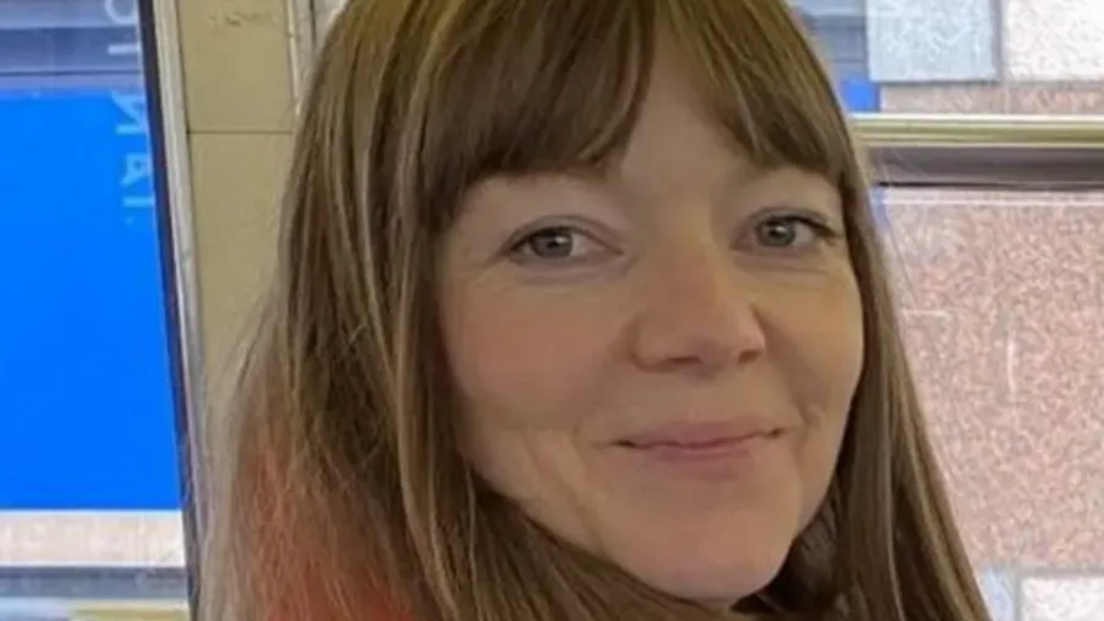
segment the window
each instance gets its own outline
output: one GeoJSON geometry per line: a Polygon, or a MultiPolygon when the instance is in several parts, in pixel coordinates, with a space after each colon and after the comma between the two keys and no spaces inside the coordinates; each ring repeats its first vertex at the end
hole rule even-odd
{"type": "Polygon", "coordinates": [[[167,308],[161,246],[165,243],[156,196],[156,132],[143,73],[155,50],[142,48],[137,0],[0,0],[0,239],[0,431],[0,614],[21,618],[90,618],[134,607],[157,610],[157,618],[183,616],[187,608],[181,473],[174,390],[173,331],[167,308]]]}
{"type": "Polygon", "coordinates": [[[873,154],[887,238],[892,251],[911,351],[934,436],[950,481],[950,491],[982,586],[997,621],[1097,621],[1104,618],[1104,414],[1104,360],[1097,345],[1104,336],[1104,201],[1104,20],[1104,3],[1088,0],[790,0],[804,14],[840,81],[859,80],[875,94],[858,103],[844,85],[841,92],[873,154]]]}
{"type": "Polygon", "coordinates": [[[790,0],[791,5],[802,14],[837,71],[845,98],[854,112],[1040,115],[1104,115],[1104,43],[1099,35],[1104,28],[1104,4],[1083,0],[790,0]]]}
{"type": "Polygon", "coordinates": [[[999,621],[1096,621],[1104,616],[1104,412],[1099,405],[1104,397],[1104,355],[1098,345],[1104,338],[1104,251],[1099,232],[1104,229],[1104,193],[989,191],[943,188],[918,190],[889,189],[885,197],[902,293],[901,301],[914,362],[932,430],[950,481],[949,487],[967,543],[999,621]]]}

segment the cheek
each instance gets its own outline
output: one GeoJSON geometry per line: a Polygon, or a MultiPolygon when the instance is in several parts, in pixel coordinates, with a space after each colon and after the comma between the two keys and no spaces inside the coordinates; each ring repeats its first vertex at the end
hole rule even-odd
{"type": "Polygon", "coordinates": [[[466,295],[454,298],[443,315],[445,343],[454,377],[462,398],[463,449],[477,471],[495,489],[522,507],[524,511],[562,536],[581,543],[594,541],[587,518],[591,504],[586,454],[589,423],[600,418],[610,339],[617,326],[604,314],[587,313],[586,308],[603,308],[566,299],[556,300],[507,292],[494,295],[466,295]]]}
{"type": "Polygon", "coordinates": [[[475,422],[500,426],[519,431],[537,431],[576,427],[598,400],[603,361],[608,359],[607,346],[612,329],[605,318],[580,310],[579,304],[549,296],[536,297],[504,292],[493,295],[454,295],[444,314],[444,339],[456,382],[475,422]]]}
{"type": "Polygon", "coordinates": [[[840,274],[817,287],[791,291],[775,296],[767,311],[769,317],[765,323],[773,327],[771,356],[788,391],[800,402],[819,411],[824,424],[842,425],[862,372],[864,361],[864,326],[861,296],[854,278],[841,270],[840,274]]]}
{"type": "Polygon", "coordinates": [[[803,490],[803,522],[810,521],[822,502],[835,470],[843,437],[849,420],[851,405],[863,369],[864,333],[861,300],[856,287],[850,285],[840,287],[833,295],[825,296],[816,304],[792,305],[778,311],[786,314],[785,325],[790,326],[788,338],[777,339],[781,346],[774,351],[781,376],[803,419],[803,428],[794,445],[795,461],[803,490]]]}

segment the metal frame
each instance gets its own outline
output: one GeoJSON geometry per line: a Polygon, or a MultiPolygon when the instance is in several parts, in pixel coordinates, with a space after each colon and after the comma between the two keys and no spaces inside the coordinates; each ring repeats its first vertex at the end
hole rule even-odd
{"type": "Polygon", "coordinates": [[[183,515],[190,602],[195,610],[199,589],[199,545],[205,515],[203,470],[199,464],[204,428],[206,398],[192,200],[189,146],[182,69],[181,35],[178,19],[177,0],[138,0],[139,20],[149,112],[151,149],[156,170],[160,172],[154,180],[158,208],[159,232],[169,327],[174,391],[184,502],[183,515]]]}
{"type": "Polygon", "coordinates": [[[293,98],[297,109],[301,101],[306,82],[319,40],[317,25],[317,0],[285,0],[290,42],[289,49],[293,98]]]}
{"type": "Polygon", "coordinates": [[[982,188],[1034,191],[1073,191],[1104,190],[1104,117],[1039,116],[933,115],[866,114],[855,116],[856,133],[871,152],[873,181],[881,186],[982,188]]]}

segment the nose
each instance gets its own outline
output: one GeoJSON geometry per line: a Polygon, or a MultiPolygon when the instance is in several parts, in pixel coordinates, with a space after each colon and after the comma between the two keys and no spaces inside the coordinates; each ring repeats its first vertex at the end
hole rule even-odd
{"type": "Polygon", "coordinates": [[[761,355],[766,345],[760,305],[756,295],[753,276],[737,266],[728,253],[694,252],[676,260],[657,261],[647,269],[649,273],[642,279],[641,300],[631,333],[632,356],[640,367],[653,372],[673,372],[695,376],[712,376],[732,367],[748,363],[761,355]]]}

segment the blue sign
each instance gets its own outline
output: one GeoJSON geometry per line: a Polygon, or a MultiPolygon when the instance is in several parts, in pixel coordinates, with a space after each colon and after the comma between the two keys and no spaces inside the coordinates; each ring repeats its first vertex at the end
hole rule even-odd
{"type": "Polygon", "coordinates": [[[868,113],[877,112],[881,109],[880,87],[868,79],[862,78],[845,78],[839,81],[839,89],[847,110],[852,113],[868,113]]]}
{"type": "Polygon", "coordinates": [[[155,209],[146,101],[141,91],[55,91],[0,91],[0,510],[174,510],[182,505],[157,219],[155,209]]]}

